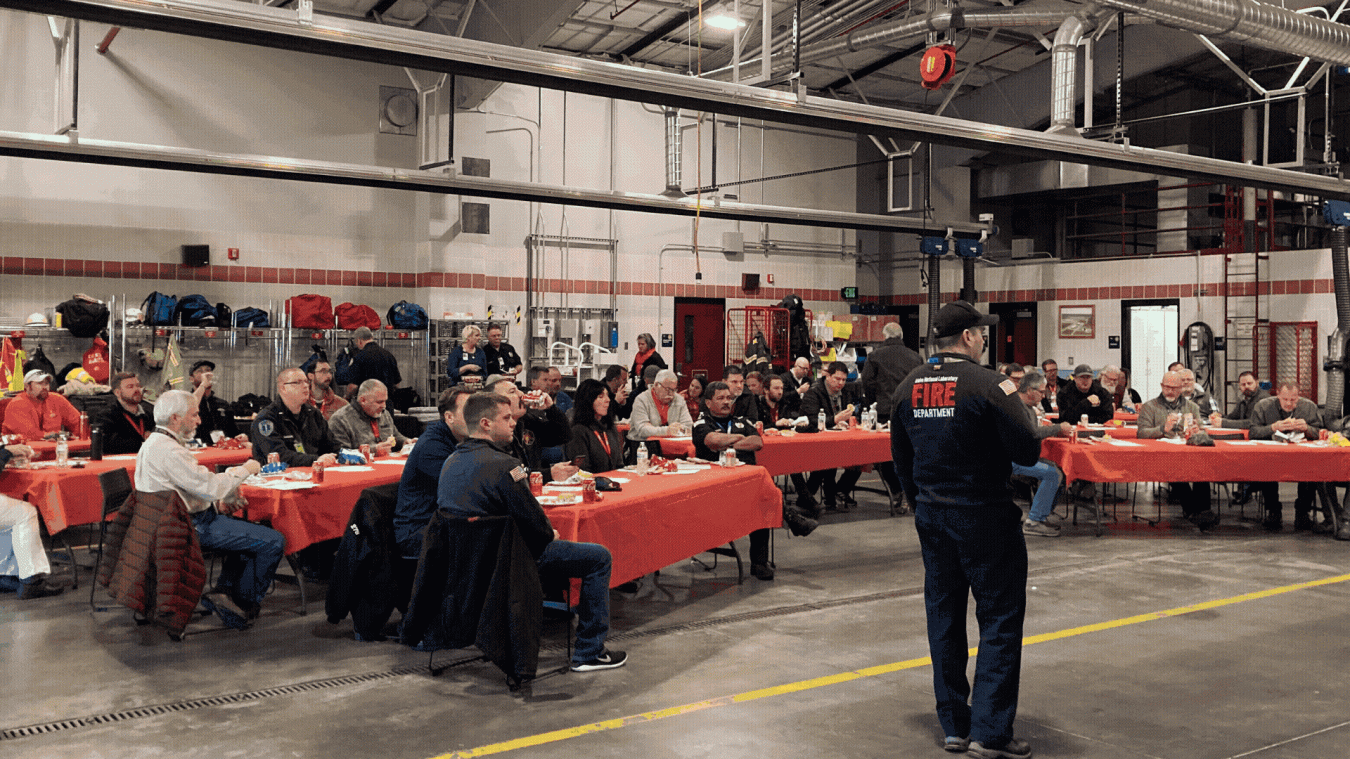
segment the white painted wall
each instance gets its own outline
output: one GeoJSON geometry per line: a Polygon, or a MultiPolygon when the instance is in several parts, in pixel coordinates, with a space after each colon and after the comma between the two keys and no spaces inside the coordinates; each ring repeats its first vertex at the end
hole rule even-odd
{"type": "MultiPolygon", "coordinates": [[[[832,230],[701,220],[697,225],[699,264],[694,263],[695,223],[687,218],[489,200],[491,234],[471,235],[459,232],[459,197],[0,157],[0,257],[136,262],[177,264],[182,244],[208,244],[225,274],[250,267],[379,272],[437,272],[524,277],[524,238],[529,232],[620,240],[619,281],[695,283],[739,287],[741,273],[775,274],[773,286],[831,291],[855,283],[854,262],[839,255],[749,254],[731,260],[719,252],[723,232],[740,228],[747,239],[851,245],[854,236],[832,230]],[[237,265],[224,259],[231,246],[243,252],[237,265]]],[[[105,57],[89,49],[108,27],[85,22],[80,75],[80,135],[94,139],[407,168],[417,165],[416,138],[378,134],[378,87],[410,85],[402,69],[124,28],[105,57]]],[[[456,155],[491,159],[493,177],[658,194],[664,187],[663,118],[639,105],[510,85],[501,87],[478,111],[457,114],[456,155]]],[[[10,324],[82,291],[101,297],[124,294],[134,304],[152,290],[182,294],[197,292],[235,306],[278,304],[295,293],[316,292],[383,310],[400,298],[425,304],[429,312],[513,313],[524,293],[471,287],[400,288],[160,279],[116,279],[1,273],[0,323],[10,324]]],[[[50,133],[55,58],[45,17],[0,10],[0,131],[50,133]]],[[[748,123],[719,128],[719,175],[724,181],[853,163],[856,150],[852,137],[748,123]]],[[[855,172],[848,170],[739,188],[742,201],[855,210],[855,172]]],[[[619,296],[622,342],[642,332],[672,332],[673,297],[619,296]]],[[[543,277],[608,281],[610,264],[601,253],[576,251],[546,255],[543,277]]],[[[694,187],[697,165],[710,172],[710,128],[705,124],[701,141],[696,129],[685,130],[686,187],[694,187]]],[[[549,294],[545,305],[609,306],[609,295],[549,294]]],[[[846,311],[843,302],[808,302],[817,311],[846,311]]],[[[730,298],[728,308],[778,298],[730,298]]]]}

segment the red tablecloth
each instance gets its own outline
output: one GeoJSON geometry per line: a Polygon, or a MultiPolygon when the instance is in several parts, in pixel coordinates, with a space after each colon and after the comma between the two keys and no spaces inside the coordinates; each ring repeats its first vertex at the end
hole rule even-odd
{"type": "Polygon", "coordinates": [[[609,475],[628,479],[621,492],[606,492],[601,502],[546,508],[550,521],[564,539],[598,543],[609,548],[613,556],[612,587],[735,540],[761,528],[781,526],[782,495],[763,466],[742,466],[729,469],[717,467],[691,474],[668,474],[640,477],[630,472],[616,472],[609,475]]]}
{"type": "MultiPolygon", "coordinates": [[[[135,460],[134,456],[105,457],[102,461],[83,461],[84,468],[5,469],[0,475],[0,492],[15,498],[28,501],[38,510],[49,533],[55,534],[71,526],[97,523],[102,515],[102,493],[98,480],[99,474],[121,466],[134,475],[135,460]]],[[[211,448],[198,451],[195,455],[200,463],[210,468],[220,465],[230,466],[242,463],[251,455],[248,449],[223,450],[211,448]]]]}
{"type": "MultiPolygon", "coordinates": [[[[1111,437],[1115,439],[1136,439],[1138,434],[1138,428],[1134,425],[1127,424],[1122,426],[1109,425],[1104,428],[1100,426],[1090,426],[1089,430],[1099,438],[1103,429],[1110,433],[1111,437]]],[[[1235,428],[1208,428],[1204,429],[1214,439],[1245,439],[1248,431],[1235,428]]]]}
{"type": "MultiPolygon", "coordinates": [[[[256,521],[268,519],[272,527],[282,533],[286,540],[285,553],[294,553],[314,543],[341,537],[345,529],[353,507],[364,488],[399,482],[406,458],[378,458],[370,471],[348,472],[326,471],[324,483],[313,488],[294,490],[277,490],[249,485],[241,486],[240,492],[248,501],[246,518],[256,521]]],[[[310,468],[297,468],[301,471],[312,472],[310,468]]]]}
{"type": "Polygon", "coordinates": [[[1293,445],[1242,444],[1220,439],[1214,447],[1198,447],[1170,444],[1155,440],[1134,440],[1135,446],[1117,446],[1106,443],[1071,443],[1065,438],[1051,438],[1043,442],[1042,454],[1063,469],[1067,480],[1082,479],[1094,482],[1187,482],[1278,481],[1287,482],[1350,481],[1350,449],[1293,445]]]}
{"type": "Polygon", "coordinates": [[[890,437],[888,432],[858,430],[828,431],[817,433],[802,433],[791,437],[765,436],[763,449],[756,453],[756,463],[764,467],[774,476],[827,469],[860,466],[891,460],[890,437]]]}
{"type": "MultiPolygon", "coordinates": [[[[55,456],[56,441],[37,440],[24,443],[34,450],[34,460],[54,460],[55,456]]],[[[68,452],[72,457],[81,454],[87,454],[90,449],[90,441],[86,439],[68,440],[68,452]]]]}
{"type": "MultiPolygon", "coordinates": [[[[850,430],[846,431],[826,431],[822,433],[800,433],[789,437],[769,435],[763,437],[764,447],[756,453],[756,463],[766,468],[772,476],[802,472],[867,465],[891,459],[889,432],[850,430]]],[[[692,440],[677,440],[659,439],[662,451],[665,455],[690,457],[695,454],[692,440]]]]}

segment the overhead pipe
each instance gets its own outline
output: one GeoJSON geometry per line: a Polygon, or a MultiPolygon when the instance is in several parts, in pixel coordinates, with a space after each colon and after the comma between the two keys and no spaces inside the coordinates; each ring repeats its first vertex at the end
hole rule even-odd
{"type": "Polygon", "coordinates": [[[1077,13],[1065,19],[1061,24],[1055,36],[1052,47],[1051,100],[1051,121],[1047,132],[1077,134],[1075,123],[1077,80],[1078,49],[1083,39],[1098,27],[1097,16],[1103,13],[1098,6],[1090,4],[1077,13]]]}
{"type": "Polygon", "coordinates": [[[683,133],[679,126],[679,109],[666,109],[664,112],[665,130],[666,162],[666,186],[662,195],[671,198],[680,198],[685,196],[682,187],[682,137],[683,133]]]}
{"type": "Polygon", "coordinates": [[[1331,228],[1330,233],[1333,282],[1337,315],[1337,328],[1328,338],[1328,352],[1326,366],[1328,377],[1328,388],[1325,410],[1328,418],[1340,419],[1345,413],[1343,408],[1346,382],[1345,352],[1347,336],[1350,336],[1350,264],[1347,259],[1347,239],[1350,235],[1350,228],[1338,224],[1331,228]]]}
{"type": "Polygon", "coordinates": [[[1097,0],[1101,5],[1151,18],[1163,25],[1222,40],[1343,65],[1350,65],[1350,26],[1314,16],[1251,0],[1097,0]]]}

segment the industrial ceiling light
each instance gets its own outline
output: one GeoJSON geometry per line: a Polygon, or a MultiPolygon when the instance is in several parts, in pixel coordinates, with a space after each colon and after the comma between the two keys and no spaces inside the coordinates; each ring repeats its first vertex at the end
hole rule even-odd
{"type": "Polygon", "coordinates": [[[715,13],[705,20],[704,25],[727,31],[733,31],[746,26],[746,22],[727,11],[723,10],[715,13]]]}

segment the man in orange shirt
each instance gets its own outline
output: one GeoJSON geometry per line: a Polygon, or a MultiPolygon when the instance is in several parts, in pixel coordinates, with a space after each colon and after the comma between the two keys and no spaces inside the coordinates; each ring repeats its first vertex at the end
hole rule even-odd
{"type": "Polygon", "coordinates": [[[21,434],[28,440],[55,439],[63,427],[72,434],[79,429],[80,413],[63,395],[50,393],[51,376],[40,369],[33,369],[24,376],[24,393],[15,397],[5,410],[4,421],[0,431],[6,434],[21,434]]]}

